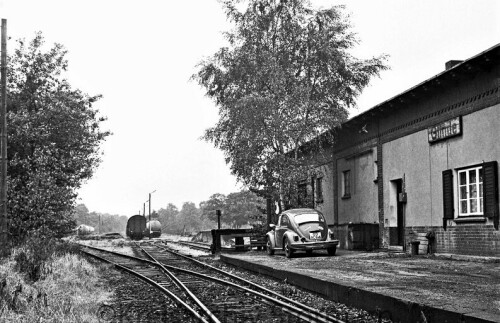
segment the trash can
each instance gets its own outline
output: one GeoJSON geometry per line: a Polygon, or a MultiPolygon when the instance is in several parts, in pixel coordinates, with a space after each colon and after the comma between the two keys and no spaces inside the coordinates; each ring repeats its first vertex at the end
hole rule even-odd
{"type": "Polygon", "coordinates": [[[418,253],[420,241],[413,241],[409,244],[411,244],[411,255],[418,255],[418,253]]]}

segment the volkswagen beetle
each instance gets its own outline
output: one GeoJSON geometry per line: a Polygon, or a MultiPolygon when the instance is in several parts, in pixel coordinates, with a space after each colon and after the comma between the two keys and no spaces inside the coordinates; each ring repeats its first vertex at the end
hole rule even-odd
{"type": "Polygon", "coordinates": [[[326,249],[329,255],[335,255],[337,246],[340,241],[333,239],[333,234],[329,228],[322,213],[313,209],[301,208],[303,209],[292,209],[285,211],[279,216],[278,223],[270,225],[272,230],[266,234],[266,247],[268,255],[273,255],[276,250],[284,250],[287,258],[291,258],[296,250],[302,250],[309,254],[318,249],[326,249]]]}

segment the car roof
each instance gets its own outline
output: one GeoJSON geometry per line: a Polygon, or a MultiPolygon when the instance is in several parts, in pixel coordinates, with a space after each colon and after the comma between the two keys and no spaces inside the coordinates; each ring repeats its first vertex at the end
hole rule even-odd
{"type": "Polygon", "coordinates": [[[299,208],[297,209],[292,209],[284,211],[283,214],[298,215],[298,214],[309,213],[321,213],[318,211],[313,209],[307,208],[299,208]]]}

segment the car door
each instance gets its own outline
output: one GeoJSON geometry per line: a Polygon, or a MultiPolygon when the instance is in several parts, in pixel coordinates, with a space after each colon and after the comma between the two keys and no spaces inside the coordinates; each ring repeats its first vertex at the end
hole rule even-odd
{"type": "Polygon", "coordinates": [[[279,219],[278,224],[275,230],[275,235],[276,241],[275,241],[277,249],[278,248],[282,248],[283,246],[283,239],[284,233],[288,230],[289,222],[288,216],[286,214],[282,214],[279,219]]]}

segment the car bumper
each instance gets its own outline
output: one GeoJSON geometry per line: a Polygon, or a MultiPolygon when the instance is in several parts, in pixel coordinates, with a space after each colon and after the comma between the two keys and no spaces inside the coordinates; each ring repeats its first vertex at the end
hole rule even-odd
{"type": "Polygon", "coordinates": [[[309,250],[326,249],[335,247],[339,244],[339,240],[331,240],[327,241],[318,241],[308,242],[292,243],[291,246],[292,249],[301,250],[309,250]]]}

